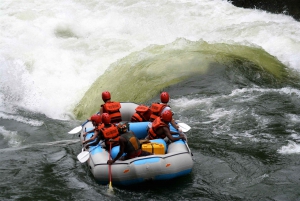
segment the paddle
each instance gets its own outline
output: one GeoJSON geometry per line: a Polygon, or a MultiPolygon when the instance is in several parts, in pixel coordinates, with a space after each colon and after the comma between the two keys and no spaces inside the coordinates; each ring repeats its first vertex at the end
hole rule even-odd
{"type": "Polygon", "coordinates": [[[98,145],[94,147],[90,150],[88,151],[84,151],[83,152],[84,148],[82,148],[82,152],[81,153],[77,155],[77,159],[82,163],[86,162],[89,158],[90,156],[90,151],[94,150],[97,146],[100,146],[98,145]]]}
{"type": "Polygon", "coordinates": [[[192,128],[190,126],[182,122],[180,122],[176,124],[181,128],[183,132],[186,132],[190,130],[192,128]]]}
{"type": "Polygon", "coordinates": [[[82,130],[82,126],[79,126],[75,128],[68,132],[70,134],[75,134],[81,131],[82,130]]]}
{"type": "MultiPolygon", "coordinates": [[[[112,176],[111,169],[111,165],[109,165],[109,191],[113,192],[111,191],[113,191],[112,184],[112,176]]],[[[109,160],[111,160],[111,154],[112,142],[110,142],[110,147],[109,160]]]]}
{"type": "Polygon", "coordinates": [[[83,126],[88,122],[90,121],[88,119],[87,121],[82,124],[82,125],[75,128],[68,132],[70,134],[75,134],[81,131],[83,126]]]}

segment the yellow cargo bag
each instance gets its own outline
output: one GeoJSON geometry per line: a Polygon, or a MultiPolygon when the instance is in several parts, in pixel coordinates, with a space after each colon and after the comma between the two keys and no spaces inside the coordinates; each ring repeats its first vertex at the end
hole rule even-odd
{"type": "Polygon", "coordinates": [[[154,143],[143,143],[142,146],[142,150],[152,153],[156,155],[161,154],[165,154],[165,149],[164,144],[161,144],[153,142],[154,143]]]}

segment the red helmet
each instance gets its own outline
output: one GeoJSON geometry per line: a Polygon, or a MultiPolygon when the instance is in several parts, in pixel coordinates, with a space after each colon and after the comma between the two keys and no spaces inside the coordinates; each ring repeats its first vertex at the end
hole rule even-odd
{"type": "Polygon", "coordinates": [[[166,122],[171,122],[172,120],[172,112],[169,110],[164,111],[161,115],[161,118],[166,122]]]}
{"type": "Polygon", "coordinates": [[[110,115],[107,113],[103,113],[102,116],[102,122],[105,124],[109,124],[111,121],[110,115]]]}
{"type": "Polygon", "coordinates": [[[90,119],[92,120],[90,121],[93,121],[97,123],[97,124],[102,123],[102,119],[100,115],[96,114],[94,115],[92,115],[90,119]]]}
{"type": "Polygon", "coordinates": [[[166,92],[162,92],[160,95],[161,102],[164,103],[168,103],[169,101],[169,94],[166,92]]]}
{"type": "Polygon", "coordinates": [[[106,101],[111,99],[111,95],[109,91],[106,91],[102,92],[102,97],[103,101],[106,101]]]}

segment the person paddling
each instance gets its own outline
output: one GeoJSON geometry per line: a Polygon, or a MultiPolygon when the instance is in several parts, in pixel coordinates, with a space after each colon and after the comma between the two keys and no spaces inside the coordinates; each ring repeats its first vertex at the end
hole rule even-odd
{"type": "Polygon", "coordinates": [[[150,140],[157,139],[163,139],[167,140],[168,139],[173,142],[179,140],[179,139],[186,140],[186,138],[184,134],[180,133],[179,136],[180,137],[173,137],[170,130],[169,123],[173,120],[172,113],[170,110],[167,110],[163,112],[160,117],[157,117],[152,123],[152,125],[148,132],[148,136],[145,138],[150,140]]]}
{"type": "MultiPolygon", "coordinates": [[[[161,114],[167,110],[169,110],[173,113],[171,110],[171,108],[168,104],[168,103],[170,99],[169,93],[164,91],[164,92],[161,93],[160,96],[161,103],[157,102],[152,103],[152,106],[151,104],[150,108],[152,112],[150,116],[150,121],[153,122],[156,118],[161,116],[161,114]]],[[[172,120],[170,122],[172,126],[180,132],[182,132],[179,127],[176,123],[172,116],[172,120]]]]}
{"type": "MultiPolygon", "coordinates": [[[[112,147],[119,145],[119,139],[120,135],[118,129],[114,124],[110,123],[111,121],[111,119],[108,113],[104,113],[100,116],[102,116],[102,121],[103,125],[100,126],[102,127],[94,132],[97,132],[97,137],[95,137],[96,141],[95,141],[90,144],[87,144],[85,143],[90,142],[87,140],[82,143],[87,145],[85,145],[86,150],[89,146],[92,146],[97,145],[102,139],[105,143],[106,147],[107,150],[110,146],[110,144],[109,140],[111,139],[115,141],[112,143],[112,147]]],[[[93,140],[89,140],[91,141],[93,140]]]]}
{"type": "MultiPolygon", "coordinates": [[[[95,114],[93,115],[87,120],[91,121],[94,127],[95,128],[87,132],[84,132],[83,135],[84,139],[86,137],[87,133],[92,132],[94,132],[94,135],[93,136],[97,135],[98,133],[97,131],[95,134],[95,131],[100,129],[102,124],[102,119],[101,115],[95,114]]],[[[91,139],[90,141],[92,141],[91,139]]]]}

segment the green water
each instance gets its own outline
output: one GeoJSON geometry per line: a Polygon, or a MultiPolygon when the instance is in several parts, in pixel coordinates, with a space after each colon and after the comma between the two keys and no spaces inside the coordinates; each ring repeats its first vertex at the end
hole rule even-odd
{"type": "MultiPolygon", "coordinates": [[[[253,71],[258,70],[267,76],[269,75],[278,81],[285,79],[287,75],[285,67],[278,60],[261,49],[238,45],[218,44],[209,44],[205,42],[193,42],[180,39],[171,44],[164,46],[151,46],[139,52],[133,53],[119,61],[115,62],[103,75],[98,78],[86,93],[74,110],[75,115],[79,119],[85,119],[97,111],[103,103],[101,96],[102,92],[107,90],[111,92],[112,96],[112,100],[123,102],[130,102],[143,103],[153,98],[167,87],[181,82],[197,75],[205,75],[212,67],[217,65],[240,69],[241,65],[245,72],[250,67],[253,71]]],[[[251,74],[250,77],[255,77],[251,74]]]]}

